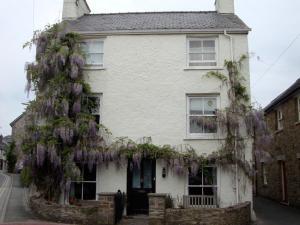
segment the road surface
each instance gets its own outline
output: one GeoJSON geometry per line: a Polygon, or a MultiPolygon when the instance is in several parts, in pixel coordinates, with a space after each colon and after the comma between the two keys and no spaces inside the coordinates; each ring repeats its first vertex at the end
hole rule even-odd
{"type": "Polygon", "coordinates": [[[257,197],[254,201],[254,209],[256,213],[257,219],[256,225],[300,225],[300,209],[293,208],[288,206],[282,205],[280,203],[274,202],[270,200],[259,197],[257,197]]]}

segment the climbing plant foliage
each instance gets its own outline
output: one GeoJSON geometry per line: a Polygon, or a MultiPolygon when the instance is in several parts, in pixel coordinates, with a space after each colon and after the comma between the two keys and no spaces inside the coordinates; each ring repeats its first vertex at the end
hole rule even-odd
{"type": "Polygon", "coordinates": [[[48,200],[57,201],[61,193],[69,192],[71,181],[80,179],[79,164],[87,164],[91,170],[94,164],[107,164],[114,161],[120,167],[125,166],[130,158],[130,166],[139,166],[143,158],[160,159],[164,161],[168,167],[178,174],[185,174],[189,171],[196,174],[200,166],[210,163],[228,163],[239,162],[249,175],[251,167],[246,164],[245,155],[241,149],[245,149],[244,138],[241,133],[242,123],[247,124],[247,131],[249,135],[253,135],[255,125],[260,119],[253,112],[249,106],[249,97],[245,88],[242,84],[243,79],[240,75],[240,70],[243,58],[238,62],[229,61],[225,63],[229,76],[213,72],[209,73],[208,76],[218,78],[228,87],[229,107],[222,111],[217,112],[218,122],[226,136],[222,149],[210,155],[197,155],[195,150],[187,144],[180,150],[169,145],[159,146],[152,144],[150,138],[138,144],[127,138],[118,138],[108,145],[107,139],[110,135],[109,131],[103,126],[96,123],[91,111],[96,104],[91,98],[87,98],[91,93],[89,84],[85,82],[83,74],[84,61],[84,55],[80,47],[80,38],[78,34],[65,32],[64,27],[59,23],[35,33],[33,39],[24,46],[27,47],[36,46],[36,56],[35,61],[26,65],[27,77],[26,91],[34,91],[36,98],[28,104],[26,112],[30,122],[26,123],[26,133],[22,146],[26,157],[25,166],[31,169],[32,181],[48,200]]]}

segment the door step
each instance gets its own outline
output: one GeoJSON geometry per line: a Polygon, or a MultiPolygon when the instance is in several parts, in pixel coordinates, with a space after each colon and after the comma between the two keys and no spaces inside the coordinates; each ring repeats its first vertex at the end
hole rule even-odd
{"type": "Polygon", "coordinates": [[[131,216],[124,216],[122,220],[120,221],[119,225],[148,225],[148,216],[146,215],[135,215],[131,216]]]}

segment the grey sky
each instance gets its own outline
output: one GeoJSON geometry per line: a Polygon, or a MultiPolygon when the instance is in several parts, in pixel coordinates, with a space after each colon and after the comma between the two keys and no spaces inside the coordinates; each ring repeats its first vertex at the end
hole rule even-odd
{"type": "MultiPolygon", "coordinates": [[[[283,91],[299,77],[300,73],[300,0],[235,0],[236,4],[236,13],[253,29],[249,36],[249,43],[250,51],[254,55],[251,59],[251,68],[252,100],[264,106],[283,91]],[[260,79],[259,79],[269,67],[297,36],[299,37],[274,66],[260,79]]],[[[24,65],[26,61],[32,61],[34,53],[27,50],[22,50],[22,45],[31,38],[33,30],[43,28],[45,24],[57,22],[61,18],[62,4],[63,0],[35,0],[35,13],[33,14],[33,0],[10,0],[1,2],[1,12],[0,17],[2,33],[0,37],[0,60],[1,64],[0,82],[1,86],[0,91],[0,133],[7,135],[11,132],[9,124],[12,121],[23,112],[24,107],[21,103],[28,101],[26,94],[24,93],[25,81],[24,65]]],[[[110,12],[151,11],[187,11],[214,10],[214,0],[87,0],[93,13],[110,12]]]]}

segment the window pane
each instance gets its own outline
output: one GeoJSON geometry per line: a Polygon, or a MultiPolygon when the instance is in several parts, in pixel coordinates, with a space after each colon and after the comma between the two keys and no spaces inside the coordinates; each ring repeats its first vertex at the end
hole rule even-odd
{"type": "Polygon", "coordinates": [[[206,133],[217,133],[217,122],[216,117],[204,117],[202,118],[203,122],[202,127],[203,125],[203,132],[206,133]]]}
{"type": "Polygon", "coordinates": [[[202,195],[203,194],[202,191],[202,187],[189,187],[189,195],[202,195]]]}
{"type": "Polygon", "coordinates": [[[84,168],[83,180],[86,181],[96,181],[96,165],[94,165],[91,171],[89,169],[87,165],[85,165],[84,168]]]}
{"type": "Polygon", "coordinates": [[[90,53],[103,53],[103,41],[90,41],[92,42],[88,42],[89,49],[88,47],[89,54],[90,53]]]}
{"type": "Polygon", "coordinates": [[[84,42],[83,41],[80,45],[82,51],[86,54],[89,52],[89,47],[88,43],[84,42]]]}
{"type": "Polygon", "coordinates": [[[102,65],[103,63],[103,54],[101,53],[89,53],[91,54],[87,54],[86,57],[86,64],[91,65],[102,65]]]}
{"type": "Polygon", "coordinates": [[[143,162],[144,172],[143,176],[144,180],[143,179],[144,183],[144,188],[152,188],[152,162],[150,160],[146,160],[144,161],[143,162]]]}
{"type": "Polygon", "coordinates": [[[205,53],[207,54],[203,54],[203,58],[204,62],[206,59],[207,61],[211,61],[215,60],[215,53],[205,53]]]}
{"type": "Polygon", "coordinates": [[[190,53],[190,60],[193,61],[202,61],[203,59],[203,54],[195,53],[190,53]]]}
{"type": "Polygon", "coordinates": [[[204,185],[216,185],[217,183],[217,178],[216,167],[204,167],[203,170],[203,181],[204,185]]]}
{"type": "Polygon", "coordinates": [[[203,133],[203,118],[200,116],[191,116],[189,117],[190,127],[190,133],[203,133]]]}
{"type": "Polygon", "coordinates": [[[202,115],[203,113],[203,102],[202,98],[190,98],[190,114],[195,115],[202,115]]]}
{"type": "Polygon", "coordinates": [[[95,200],[96,196],[96,183],[83,183],[83,200],[95,200]]]}
{"type": "Polygon", "coordinates": [[[100,97],[98,96],[90,96],[88,97],[89,105],[90,113],[95,114],[99,114],[100,110],[100,97]]]}
{"type": "Polygon", "coordinates": [[[79,183],[75,182],[71,184],[70,198],[71,197],[75,197],[77,199],[81,200],[82,198],[82,183],[79,183]]]}
{"type": "Polygon", "coordinates": [[[202,52],[202,41],[189,41],[190,51],[190,53],[198,53],[202,52]]]}
{"type": "Polygon", "coordinates": [[[195,176],[190,173],[189,174],[189,185],[201,185],[203,184],[202,179],[202,168],[200,168],[197,175],[195,176]]]}
{"type": "Polygon", "coordinates": [[[215,52],[215,41],[213,40],[204,40],[203,43],[203,52],[215,52]]]}
{"type": "Polygon", "coordinates": [[[217,192],[216,193],[216,188],[214,187],[204,187],[203,190],[203,195],[208,196],[216,196],[217,192]]]}
{"type": "Polygon", "coordinates": [[[203,99],[204,103],[204,114],[207,115],[215,115],[217,106],[217,102],[216,98],[205,98],[203,99]]]}
{"type": "Polygon", "coordinates": [[[135,165],[133,167],[132,187],[135,188],[141,188],[141,172],[139,167],[135,165]]]}

